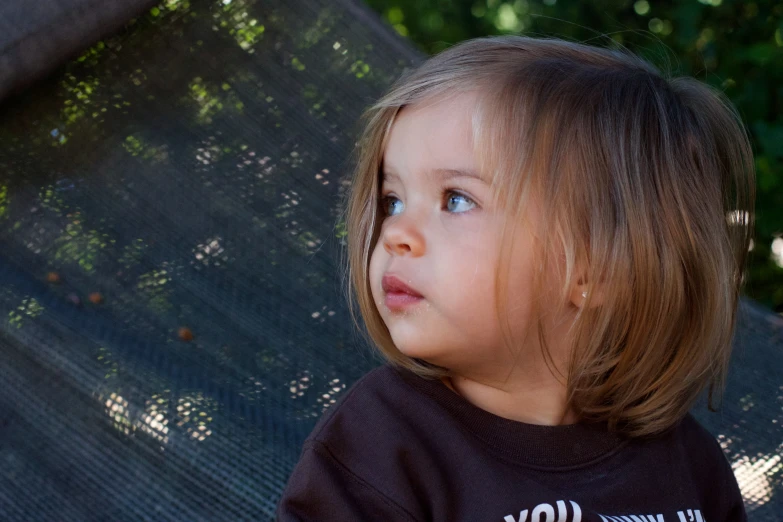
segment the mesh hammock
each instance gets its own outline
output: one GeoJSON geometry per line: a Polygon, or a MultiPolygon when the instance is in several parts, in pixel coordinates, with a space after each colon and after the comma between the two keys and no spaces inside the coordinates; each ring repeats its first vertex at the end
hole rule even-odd
{"type": "MultiPolygon", "coordinates": [[[[339,283],[339,254],[344,232],[337,213],[360,112],[405,69],[424,58],[359,3],[348,0],[166,0],[154,7],[143,1],[36,0],[0,6],[0,211],[0,519],[4,521],[183,520],[269,520],[304,440],[321,414],[362,375],[381,362],[355,333],[339,283]]],[[[750,521],[783,521],[783,381],[780,363],[783,319],[748,301],[743,302],[733,362],[722,410],[710,414],[701,403],[693,413],[721,441],[744,494],[750,521]]]]}

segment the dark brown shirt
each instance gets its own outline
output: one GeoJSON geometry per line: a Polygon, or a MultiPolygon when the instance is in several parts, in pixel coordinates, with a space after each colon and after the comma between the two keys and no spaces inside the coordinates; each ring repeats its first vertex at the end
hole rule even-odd
{"type": "Polygon", "coordinates": [[[541,426],[505,419],[474,406],[439,380],[426,380],[409,371],[386,365],[369,372],[324,414],[305,443],[299,460],[278,503],[277,521],[348,521],[628,522],[704,522],[747,521],[737,482],[717,441],[690,414],[664,435],[645,441],[623,439],[600,426],[584,424],[541,426]]]}

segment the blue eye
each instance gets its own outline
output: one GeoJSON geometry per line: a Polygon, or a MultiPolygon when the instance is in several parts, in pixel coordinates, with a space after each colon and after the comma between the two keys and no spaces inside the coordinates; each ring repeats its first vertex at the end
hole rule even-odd
{"type": "Polygon", "coordinates": [[[462,213],[470,210],[476,207],[476,203],[468,197],[452,190],[448,190],[444,193],[447,195],[446,205],[446,209],[454,213],[462,213]]]}
{"type": "MultiPolygon", "coordinates": [[[[451,213],[463,213],[471,210],[477,206],[477,203],[469,197],[459,192],[447,188],[443,193],[446,198],[445,203],[445,209],[451,213]]],[[[404,204],[399,198],[389,195],[381,198],[380,203],[381,210],[385,216],[394,216],[400,214],[404,208],[404,204]]]]}
{"type": "Polygon", "coordinates": [[[397,198],[393,196],[384,196],[381,201],[382,205],[382,209],[385,215],[390,216],[396,215],[402,211],[403,207],[402,201],[397,198]]]}

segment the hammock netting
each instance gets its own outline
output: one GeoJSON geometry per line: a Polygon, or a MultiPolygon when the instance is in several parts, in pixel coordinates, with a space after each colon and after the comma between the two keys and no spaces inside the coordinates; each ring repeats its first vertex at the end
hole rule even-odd
{"type": "MultiPolygon", "coordinates": [[[[319,417],[362,375],[382,362],[358,335],[347,311],[339,272],[344,228],[338,217],[361,112],[402,72],[425,58],[365,7],[354,0],[166,0],[153,6],[144,1],[37,0],[0,6],[0,252],[0,521],[188,520],[269,520],[305,439],[319,417]]],[[[700,404],[693,413],[721,441],[743,491],[751,521],[783,521],[783,362],[783,318],[749,301],[744,301],[726,393],[718,414],[700,404]]]]}

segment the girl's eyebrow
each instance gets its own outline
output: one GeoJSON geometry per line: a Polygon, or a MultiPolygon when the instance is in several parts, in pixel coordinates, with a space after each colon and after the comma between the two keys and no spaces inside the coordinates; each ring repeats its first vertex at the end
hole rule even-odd
{"type": "MultiPolygon", "coordinates": [[[[474,178],[480,181],[484,181],[478,173],[471,169],[459,169],[439,168],[430,170],[429,174],[437,175],[444,180],[448,180],[460,177],[474,178]]],[[[382,175],[382,181],[389,181],[394,180],[399,181],[399,176],[396,172],[383,170],[382,175]]]]}

